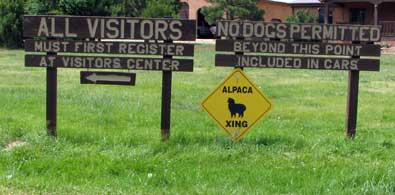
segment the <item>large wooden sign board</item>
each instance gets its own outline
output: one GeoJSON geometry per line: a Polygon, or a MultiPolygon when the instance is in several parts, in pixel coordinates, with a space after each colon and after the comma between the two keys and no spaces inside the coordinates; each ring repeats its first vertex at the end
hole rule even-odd
{"type": "MultiPolygon", "coordinates": [[[[170,135],[171,82],[173,71],[193,71],[193,59],[187,59],[194,56],[194,44],[174,43],[172,41],[194,41],[196,37],[196,20],[166,19],[150,19],[119,17],[54,16],[45,15],[39,16],[25,15],[24,20],[25,51],[30,53],[25,55],[25,67],[42,67],[47,68],[47,130],[50,135],[56,136],[57,78],[57,68],[102,69],[110,70],[115,69],[122,70],[151,70],[163,72],[162,87],[162,98],[161,127],[162,139],[167,140],[170,135]],[[151,57],[140,57],[147,54],[151,57]],[[185,57],[178,60],[178,56],[185,57]]],[[[135,85],[136,73],[112,72],[82,71],[80,75],[81,84],[135,85]]]]}
{"type": "Polygon", "coordinates": [[[215,61],[215,65],[221,67],[250,68],[248,67],[261,68],[273,68],[331,70],[338,70],[349,71],[348,96],[347,100],[346,125],[345,131],[347,136],[354,137],[356,130],[358,94],[359,71],[380,71],[380,46],[372,44],[381,40],[381,26],[355,25],[304,24],[270,23],[265,22],[237,21],[217,21],[217,30],[216,51],[221,52],[216,54],[215,61]]]}

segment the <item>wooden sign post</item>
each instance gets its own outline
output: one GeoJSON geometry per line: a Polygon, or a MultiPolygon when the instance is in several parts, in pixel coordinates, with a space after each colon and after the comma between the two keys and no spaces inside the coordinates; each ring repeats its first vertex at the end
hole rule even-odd
{"type": "Polygon", "coordinates": [[[359,75],[360,71],[380,71],[380,45],[368,44],[381,41],[381,26],[355,25],[302,24],[272,23],[244,21],[217,21],[217,30],[216,51],[222,52],[221,54],[216,54],[215,66],[269,68],[306,69],[335,70],[344,70],[349,71],[349,75],[348,92],[346,114],[346,123],[345,134],[352,138],[356,135],[359,75]],[[224,54],[223,52],[235,52],[235,54],[224,54]],[[253,55],[257,53],[266,54],[271,55],[253,55]],[[252,53],[254,54],[243,55],[246,53],[252,53]]]}
{"type": "MultiPolygon", "coordinates": [[[[74,16],[51,16],[47,15],[37,16],[26,16],[24,18],[25,51],[30,53],[25,55],[25,67],[47,67],[47,129],[49,135],[56,136],[56,128],[57,68],[105,69],[142,70],[163,71],[162,92],[162,113],[161,132],[163,141],[170,137],[171,85],[173,71],[193,71],[193,59],[173,58],[178,56],[189,57],[194,57],[194,44],[174,43],[172,41],[194,41],[196,37],[196,20],[162,19],[150,19],[118,17],[96,17],[74,16]],[[114,54],[120,54],[137,55],[134,57],[122,57],[114,54]],[[104,54],[106,55],[99,55],[86,56],[79,53],[104,54]],[[35,52],[47,52],[46,56],[35,52]],[[149,55],[149,58],[142,58],[141,55],[149,55]],[[61,53],[75,53],[72,55],[61,53]]],[[[133,73],[81,71],[81,84],[100,84],[135,85],[135,73],[133,73]]]]}
{"type": "Polygon", "coordinates": [[[355,137],[356,132],[357,120],[358,97],[359,85],[359,71],[351,70],[350,72],[349,70],[348,87],[347,103],[346,112],[346,125],[345,132],[346,136],[351,137],[351,138],[355,137]]]}
{"type": "MultiPolygon", "coordinates": [[[[172,72],[170,71],[164,70],[162,73],[162,95],[161,116],[161,134],[162,140],[168,140],[170,136],[170,132],[171,108],[171,99],[172,79],[172,72]]],[[[166,59],[172,59],[172,55],[164,55],[163,58],[166,59]]],[[[172,41],[165,41],[165,43],[172,43],[172,41]]]]}
{"type": "MultiPolygon", "coordinates": [[[[57,128],[57,68],[55,67],[47,67],[46,70],[46,75],[47,79],[46,86],[47,86],[46,91],[46,119],[47,133],[48,135],[56,137],[57,135],[56,126],[57,128]]],[[[57,54],[53,52],[48,52],[47,55],[50,56],[54,56],[57,54]]]]}
{"type": "MultiPolygon", "coordinates": [[[[357,117],[358,103],[359,83],[359,71],[351,70],[348,75],[348,91],[347,95],[346,114],[346,118],[345,135],[352,138],[355,137],[357,124],[357,117]]],[[[358,56],[352,56],[352,58],[354,58],[358,59],[361,57],[357,55],[358,56]]]]}

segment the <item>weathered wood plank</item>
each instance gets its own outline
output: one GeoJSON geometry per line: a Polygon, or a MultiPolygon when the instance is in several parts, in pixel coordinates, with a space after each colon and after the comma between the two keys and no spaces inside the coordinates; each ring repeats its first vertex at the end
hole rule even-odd
{"type": "Polygon", "coordinates": [[[351,41],[356,41],[377,42],[381,40],[381,26],[359,25],[342,25],[320,24],[307,24],[285,23],[271,23],[260,21],[217,21],[217,31],[216,33],[218,37],[239,38],[239,37],[248,38],[256,38],[261,39],[265,38],[270,39],[284,39],[307,40],[328,40],[351,41]]]}
{"type": "Polygon", "coordinates": [[[136,75],[135,73],[117,72],[109,72],[89,71],[81,71],[80,74],[80,80],[81,84],[96,84],[117,85],[126,85],[133,86],[135,85],[136,75]]]}
{"type": "Polygon", "coordinates": [[[192,41],[196,39],[196,20],[165,19],[148,19],[138,18],[116,17],[79,16],[54,16],[42,15],[38,16],[26,15],[24,18],[24,31],[23,36],[28,38],[37,37],[72,38],[89,38],[112,39],[133,39],[156,40],[169,40],[180,41],[178,40],[192,41]]]}
{"type": "Polygon", "coordinates": [[[233,52],[256,53],[266,53],[289,54],[316,55],[325,55],[348,56],[380,56],[381,52],[380,45],[352,44],[343,44],[339,43],[337,44],[323,43],[301,42],[284,42],[262,41],[253,41],[231,40],[216,40],[216,51],[233,52]]]}
{"type": "Polygon", "coordinates": [[[328,58],[299,57],[273,56],[256,56],[250,55],[240,56],[228,55],[216,54],[215,64],[216,66],[239,67],[246,67],[269,68],[277,68],[300,69],[311,69],[334,70],[349,70],[372,71],[379,71],[380,67],[380,61],[371,59],[350,59],[328,58]]]}
{"type": "Polygon", "coordinates": [[[77,56],[59,56],[31,55],[25,55],[25,67],[46,67],[69,68],[79,68],[102,69],[122,69],[137,70],[174,71],[186,71],[193,72],[193,59],[173,59],[151,58],[142,58],[120,57],[77,56]]]}
{"type": "Polygon", "coordinates": [[[125,54],[148,55],[160,55],[183,56],[194,56],[194,44],[168,43],[156,43],[134,42],[112,42],[102,41],[98,42],[92,41],[78,41],[56,40],[35,40],[29,39],[24,41],[25,51],[30,52],[55,52],[59,53],[63,52],[70,53],[92,53],[115,54],[125,54]]]}

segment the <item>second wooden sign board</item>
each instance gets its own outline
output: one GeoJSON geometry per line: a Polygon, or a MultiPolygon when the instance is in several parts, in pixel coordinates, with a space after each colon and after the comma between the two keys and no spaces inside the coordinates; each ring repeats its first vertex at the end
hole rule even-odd
{"type": "MultiPolygon", "coordinates": [[[[380,71],[380,46],[371,43],[381,40],[381,26],[354,25],[305,24],[270,23],[259,21],[254,22],[250,21],[218,21],[216,27],[216,33],[218,38],[216,41],[216,51],[221,52],[216,54],[215,59],[215,66],[222,67],[234,67],[238,69],[233,74],[245,75],[239,69],[255,67],[253,68],[306,69],[335,70],[349,71],[349,82],[346,125],[346,134],[350,137],[355,136],[357,109],[359,71],[380,71]]],[[[203,108],[231,135],[233,140],[239,140],[247,129],[241,130],[228,128],[227,118],[217,116],[225,115],[226,111],[223,104],[224,99],[228,98],[238,105],[239,110],[245,112],[249,111],[243,102],[247,102],[247,99],[238,104],[236,100],[230,96],[235,94],[224,93],[225,89],[220,94],[217,88],[202,104],[203,108]],[[219,101],[211,100],[214,93],[219,101]]],[[[263,113],[269,109],[257,103],[248,105],[249,108],[259,108],[263,113]]],[[[232,118],[234,116],[229,105],[229,109],[232,118]]],[[[243,112],[237,116],[243,118],[243,112]]],[[[240,122],[243,128],[243,122],[240,122]]]]}

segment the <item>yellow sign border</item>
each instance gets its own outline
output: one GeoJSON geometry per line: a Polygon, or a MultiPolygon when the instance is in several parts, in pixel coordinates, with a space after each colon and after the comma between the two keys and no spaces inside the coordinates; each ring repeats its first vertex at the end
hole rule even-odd
{"type": "Polygon", "coordinates": [[[248,77],[244,72],[244,71],[239,68],[237,68],[229,74],[212,92],[201,102],[200,106],[208,113],[210,117],[216,121],[218,126],[219,126],[227,132],[231,137],[232,141],[239,141],[243,136],[249,132],[250,128],[263,118],[265,114],[271,110],[273,106],[273,105],[269,100],[263,93],[248,77]],[[204,101],[205,102],[218,90],[237,72],[244,76],[246,79],[259,94],[268,102],[269,106],[267,110],[260,115],[259,115],[258,119],[246,128],[245,131],[235,138],[232,135],[226,128],[222,126],[220,122],[214,117],[204,105],[204,101]]]}

